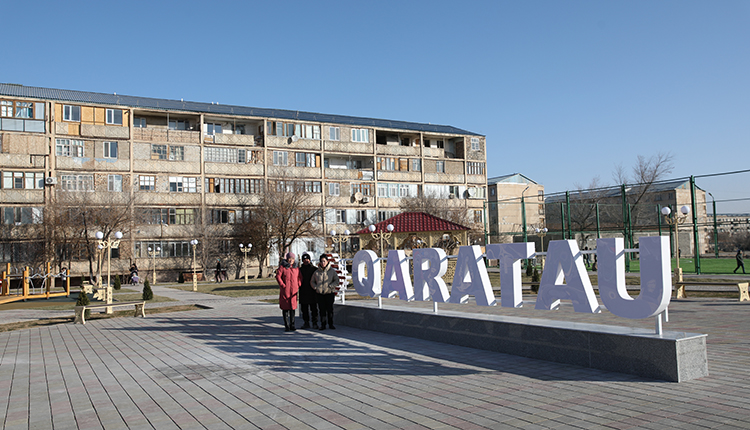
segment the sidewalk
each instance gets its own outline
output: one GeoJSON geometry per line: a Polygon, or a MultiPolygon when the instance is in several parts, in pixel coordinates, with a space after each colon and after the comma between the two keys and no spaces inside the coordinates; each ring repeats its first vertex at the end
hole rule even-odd
{"type": "MultiPolygon", "coordinates": [[[[147,317],[95,320],[83,325],[66,324],[0,333],[0,399],[0,423],[6,429],[225,428],[299,429],[478,428],[750,428],[750,313],[750,304],[727,299],[691,299],[672,302],[667,330],[708,333],[709,377],[680,384],[655,381],[624,375],[337,326],[337,330],[284,332],[278,305],[260,302],[258,298],[226,298],[154,286],[154,294],[176,298],[179,304],[197,303],[213,309],[152,315],[147,317]]],[[[607,314],[581,315],[565,309],[553,312],[473,306],[473,302],[456,308],[464,311],[625,325],[631,322],[607,314]]],[[[653,327],[653,319],[632,324],[653,327]]],[[[404,305],[388,299],[385,306],[404,305]]],[[[432,306],[429,303],[411,303],[407,306],[432,306]]]]}

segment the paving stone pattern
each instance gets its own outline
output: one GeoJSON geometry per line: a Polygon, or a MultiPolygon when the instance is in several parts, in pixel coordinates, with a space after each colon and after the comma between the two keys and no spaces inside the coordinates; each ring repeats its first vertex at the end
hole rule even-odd
{"type": "MultiPolygon", "coordinates": [[[[64,324],[0,333],[0,424],[7,429],[200,429],[345,429],[652,428],[750,428],[750,338],[750,304],[727,299],[691,299],[672,302],[667,330],[708,333],[709,377],[677,384],[426,341],[337,326],[337,330],[284,332],[279,307],[253,298],[229,299],[155,286],[154,293],[189,303],[207,304],[211,309],[155,315],[144,318],[120,318],[90,321],[85,325],[64,324]]],[[[472,305],[440,305],[445,309],[653,328],[653,320],[628,321],[606,313],[599,315],[576,314],[567,306],[558,311],[535,311],[529,303],[522,309],[476,307],[472,305]]],[[[396,300],[385,300],[386,306],[404,306],[396,300]]],[[[432,306],[412,302],[407,306],[432,306]]]]}

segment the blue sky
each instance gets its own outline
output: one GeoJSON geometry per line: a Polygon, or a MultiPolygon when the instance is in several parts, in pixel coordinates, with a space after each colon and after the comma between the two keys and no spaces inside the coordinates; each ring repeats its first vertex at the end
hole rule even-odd
{"type": "MultiPolygon", "coordinates": [[[[673,151],[676,168],[670,178],[750,169],[750,1],[681,1],[510,1],[238,2],[5,2],[0,10],[4,19],[1,81],[37,86],[350,115],[451,125],[488,136],[488,176],[519,172],[545,185],[549,193],[588,185],[594,176],[610,184],[615,164],[633,165],[637,156],[673,151]]],[[[720,200],[750,197],[750,174],[697,182],[720,200]]],[[[721,203],[718,212],[750,211],[750,202],[721,203]]]]}

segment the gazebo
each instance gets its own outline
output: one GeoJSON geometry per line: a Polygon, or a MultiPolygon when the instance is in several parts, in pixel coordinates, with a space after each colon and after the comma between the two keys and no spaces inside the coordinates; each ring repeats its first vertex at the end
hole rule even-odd
{"type": "Polygon", "coordinates": [[[355,233],[360,239],[361,249],[380,249],[380,235],[383,234],[383,241],[387,243],[386,249],[403,249],[409,251],[414,248],[424,248],[435,247],[444,248],[448,252],[460,245],[468,245],[468,233],[470,228],[461,225],[423,212],[405,212],[372,225],[355,233]],[[393,225],[393,229],[388,236],[387,225],[393,225]],[[374,231],[370,228],[374,227],[374,231]]]}

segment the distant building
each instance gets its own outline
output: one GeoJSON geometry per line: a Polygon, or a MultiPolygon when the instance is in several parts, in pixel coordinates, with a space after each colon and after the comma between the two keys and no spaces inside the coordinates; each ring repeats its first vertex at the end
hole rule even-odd
{"type": "Polygon", "coordinates": [[[513,242],[513,236],[522,235],[523,231],[522,215],[524,211],[521,204],[523,198],[525,209],[527,234],[532,235],[535,228],[543,228],[545,223],[544,186],[519,173],[504,175],[487,179],[487,219],[490,243],[506,243],[513,242]]]}

